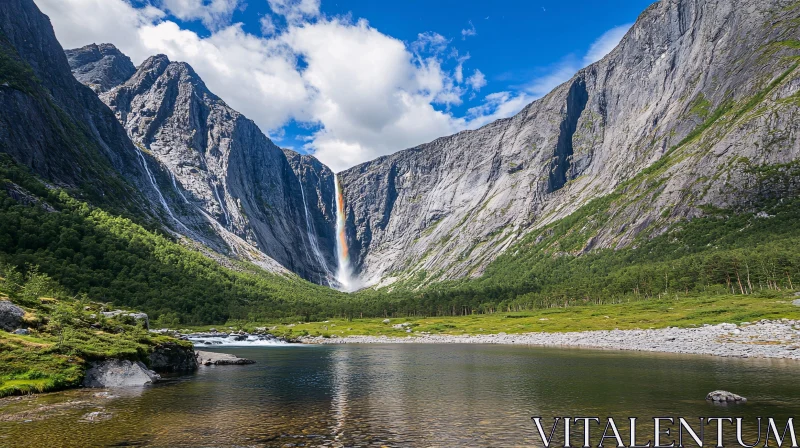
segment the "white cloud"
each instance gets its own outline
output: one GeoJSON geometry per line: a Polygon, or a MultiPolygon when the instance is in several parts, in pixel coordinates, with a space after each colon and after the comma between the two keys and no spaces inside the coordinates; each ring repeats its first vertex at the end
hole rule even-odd
{"type": "Polygon", "coordinates": [[[478,91],[483,87],[487,85],[487,82],[485,76],[481,71],[476,69],[473,74],[473,75],[468,78],[466,82],[473,90],[478,91]]]}
{"type": "Polygon", "coordinates": [[[139,39],[139,29],[154,22],[166,14],[155,7],[133,8],[127,1],[117,0],[36,0],[37,5],[52,21],[59,41],[64,48],[76,48],[92,43],[115,43],[137,62],[150,55],[139,39]]]}
{"type": "MultiPolygon", "coordinates": [[[[58,37],[66,49],[94,42],[112,42],[137,63],[154,54],[165,53],[171,60],[189,62],[212,90],[234,108],[255,121],[265,131],[280,139],[285,125],[291,121],[317,129],[308,137],[306,148],[336,171],[387,153],[417,145],[468,128],[474,128],[511,115],[562,81],[571,77],[579,63],[573,61],[532,83],[525,92],[496,92],[484,97],[481,104],[460,117],[452,115],[450,107],[462,104],[464,94],[474,95],[488,84],[481,70],[472,69],[469,77],[464,72],[469,55],[460,57],[448,38],[432,32],[420,34],[414,43],[406,44],[371,27],[365,20],[353,22],[346,18],[327,18],[320,14],[319,0],[268,0],[273,12],[286,20],[285,26],[277,27],[273,16],[264,16],[260,21],[262,36],[246,33],[241,24],[225,25],[242,0],[154,0],[166,12],[154,7],[135,8],[125,0],[37,0],[37,5],[51,17],[58,37]],[[171,21],[166,11],[173,16],[215,24],[208,36],[202,36],[171,21]]],[[[586,61],[605,51],[618,34],[608,32],[595,42],[586,57],[586,61]]],[[[472,23],[463,37],[476,35],[472,23]]]]}
{"type": "Polygon", "coordinates": [[[259,21],[261,29],[261,33],[263,37],[268,37],[276,33],[276,26],[273,21],[271,16],[262,16],[259,21]]]}
{"type": "Polygon", "coordinates": [[[477,34],[476,30],[471,20],[468,22],[470,26],[468,29],[462,29],[461,32],[462,36],[462,40],[466,40],[467,37],[476,36],[477,34]]]}
{"type": "Polygon", "coordinates": [[[593,42],[585,55],[579,61],[573,56],[569,56],[565,58],[559,63],[551,67],[546,74],[536,78],[528,84],[525,90],[535,98],[539,98],[547,94],[555,88],[573,77],[580,69],[600,60],[617,46],[632,24],[627,24],[610,29],[593,42]]]}
{"type": "Polygon", "coordinates": [[[584,65],[589,65],[600,60],[609,53],[616,47],[633,24],[630,23],[610,29],[593,42],[583,60],[584,65]]]}
{"type": "Polygon", "coordinates": [[[470,129],[475,129],[498,119],[510,117],[514,115],[535,99],[524,93],[515,93],[504,91],[490,94],[484,98],[484,102],[480,105],[469,109],[467,113],[467,127],[470,129]]]}
{"type": "Polygon", "coordinates": [[[213,31],[221,28],[230,24],[234,12],[242,6],[241,0],[161,0],[161,7],[163,9],[181,20],[188,21],[199,20],[209,29],[213,31]]]}
{"type": "Polygon", "coordinates": [[[320,0],[267,0],[272,11],[278,15],[284,16],[288,23],[293,24],[298,24],[303,22],[304,20],[318,17],[320,14],[320,0]]]}
{"type": "Polygon", "coordinates": [[[417,40],[411,44],[411,48],[416,52],[424,52],[429,51],[435,53],[440,53],[444,51],[450,43],[450,41],[440,34],[433,32],[426,32],[424,33],[419,33],[417,40]]]}
{"type": "Polygon", "coordinates": [[[323,127],[313,135],[309,146],[318,158],[336,170],[342,169],[392,151],[412,146],[458,130],[462,127],[463,123],[446,113],[433,109],[432,102],[445,103],[459,101],[454,94],[454,86],[436,58],[423,58],[410,52],[403,42],[383,34],[371,27],[363,20],[351,25],[336,19],[300,27],[292,27],[282,39],[307,62],[307,66],[301,75],[314,92],[310,107],[311,114],[323,127]]]}

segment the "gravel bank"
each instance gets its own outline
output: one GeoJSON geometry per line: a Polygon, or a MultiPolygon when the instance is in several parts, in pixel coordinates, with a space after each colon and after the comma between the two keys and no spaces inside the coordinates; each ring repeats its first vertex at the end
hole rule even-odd
{"type": "Polygon", "coordinates": [[[775,321],[764,320],[753,323],[744,322],[740,324],[725,323],[694,328],[667,328],[651,330],[622,330],[557,333],[541,333],[474,335],[446,335],[415,334],[404,337],[370,336],[326,337],[306,337],[300,341],[307,344],[382,343],[456,343],[501,344],[580,347],[688,354],[699,354],[729,357],[746,357],[800,359],[800,321],[784,320],[775,321]]]}

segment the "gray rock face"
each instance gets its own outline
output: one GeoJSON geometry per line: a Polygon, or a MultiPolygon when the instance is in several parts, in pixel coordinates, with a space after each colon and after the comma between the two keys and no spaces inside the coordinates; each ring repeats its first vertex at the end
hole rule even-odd
{"type": "Polygon", "coordinates": [[[138,361],[134,362],[126,360],[118,360],[114,359],[92,363],[91,367],[87,371],[83,383],[83,387],[100,388],[112,388],[135,387],[145,386],[160,380],[160,376],[154,372],[147,369],[145,365],[138,361]]]}
{"type": "Polygon", "coordinates": [[[18,328],[21,324],[25,312],[19,307],[8,301],[0,301],[0,329],[11,332],[18,328]]]}
{"type": "Polygon", "coordinates": [[[489,262],[529,232],[565,217],[591,200],[615,192],[620,195],[609,211],[611,218],[596,230],[583,250],[625,247],[641,232],[654,236],[666,230],[673,221],[702,216],[701,206],[744,207],[757,196],[795,196],[800,190],[796,179],[780,179],[770,183],[758,178],[752,167],[795,162],[800,154],[797,94],[800,86],[796,61],[798,50],[785,42],[795,38],[800,5],[790,0],[661,0],[647,9],[613,52],[600,61],[580,70],[572,79],[512,117],[362,164],[340,173],[346,203],[348,243],[354,267],[364,281],[385,285],[425,270],[427,281],[481,275],[489,262]],[[622,186],[649,167],[654,167],[630,185],[622,186]]]}
{"type": "Polygon", "coordinates": [[[198,364],[193,348],[186,348],[174,343],[168,343],[155,348],[149,357],[150,366],[154,371],[163,373],[184,372],[190,372],[198,369],[198,364]]]}
{"type": "Polygon", "coordinates": [[[121,53],[113,44],[91,44],[80,48],[65,51],[73,74],[78,81],[89,87],[97,93],[102,93],[125,82],[137,71],[129,57],[121,53]]]}
{"type": "MultiPolygon", "coordinates": [[[[132,144],[125,130],[92,90],[80,84],[73,76],[66,56],[56,38],[48,18],[40,12],[32,0],[10,0],[0,2],[0,52],[4,60],[9,62],[0,78],[0,150],[56,186],[81,188],[87,200],[115,211],[126,210],[160,219],[168,228],[176,225],[164,211],[160,201],[160,192],[154,188],[144,155],[132,144]]],[[[154,165],[153,176],[163,176],[154,165]]]]}
{"type": "Polygon", "coordinates": [[[290,270],[310,280],[326,284],[333,254],[332,221],[333,185],[332,172],[311,157],[292,157],[292,165],[282,150],[273,144],[254,123],[231,108],[211,92],[188,64],[169,61],[163,54],[146,60],[129,81],[99,96],[115,114],[137,146],[154,157],[171,177],[158,183],[163,192],[181,204],[172,213],[185,224],[182,232],[214,247],[214,239],[223,240],[230,246],[240,246],[240,253],[260,251],[290,270]],[[199,225],[197,218],[204,216],[214,223],[211,229],[199,225]],[[231,236],[246,244],[231,244],[231,236]]]}

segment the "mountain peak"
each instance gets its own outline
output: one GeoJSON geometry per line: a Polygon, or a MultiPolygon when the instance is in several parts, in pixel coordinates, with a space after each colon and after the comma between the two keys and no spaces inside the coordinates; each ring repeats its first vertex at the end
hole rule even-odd
{"type": "Polygon", "coordinates": [[[107,91],[123,83],[135,73],[136,69],[129,57],[124,54],[112,44],[107,43],[97,44],[93,43],[77,49],[65,50],[73,75],[82,83],[88,86],[98,93],[107,91]]]}

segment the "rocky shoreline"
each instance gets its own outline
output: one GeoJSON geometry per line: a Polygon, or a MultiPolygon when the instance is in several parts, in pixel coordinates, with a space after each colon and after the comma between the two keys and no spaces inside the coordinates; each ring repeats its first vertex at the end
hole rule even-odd
{"type": "Polygon", "coordinates": [[[591,348],[684,354],[697,354],[727,357],[754,358],[774,358],[800,360],[800,321],[783,319],[774,321],[762,320],[754,323],[744,322],[739,324],[725,323],[694,328],[669,328],[645,330],[621,330],[556,333],[540,333],[473,335],[450,335],[412,334],[405,337],[371,336],[351,336],[334,338],[304,337],[298,341],[307,344],[383,344],[406,343],[445,343],[501,344],[591,348]]]}

